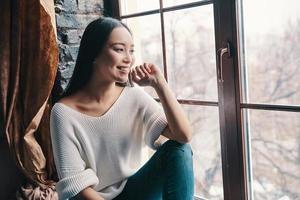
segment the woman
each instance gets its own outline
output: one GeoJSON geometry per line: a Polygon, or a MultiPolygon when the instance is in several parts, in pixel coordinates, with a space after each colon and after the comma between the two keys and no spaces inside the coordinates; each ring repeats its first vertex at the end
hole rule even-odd
{"type": "Polygon", "coordinates": [[[134,48],[132,34],[126,25],[116,19],[101,17],[88,25],[83,34],[73,75],[66,90],[60,99],[52,108],[50,122],[54,158],[59,180],[56,186],[60,199],[83,199],[104,200],[157,200],[161,199],[188,200],[193,199],[194,183],[192,152],[189,143],[191,136],[191,129],[188,121],[182,109],[174,97],[158,67],[149,63],[134,67],[134,48]],[[147,145],[155,149],[155,141],[161,134],[170,139],[158,148],[154,155],[143,165],[141,159],[142,149],[147,145]],[[140,86],[150,86],[154,88],[162,102],[162,107],[149,95],[142,90],[140,86]]]}

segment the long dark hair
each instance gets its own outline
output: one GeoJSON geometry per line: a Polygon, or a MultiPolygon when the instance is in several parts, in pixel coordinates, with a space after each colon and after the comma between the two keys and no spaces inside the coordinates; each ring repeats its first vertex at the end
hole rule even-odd
{"type": "MultiPolygon", "coordinates": [[[[81,40],[78,54],[73,74],[69,82],[67,87],[63,93],[59,98],[60,99],[64,97],[69,96],[79,90],[87,84],[91,77],[93,72],[93,63],[98,54],[100,53],[107,41],[112,30],[117,27],[124,27],[132,34],[130,30],[127,25],[116,19],[109,17],[101,17],[89,23],[84,32],[81,40]]],[[[123,84],[119,82],[119,84],[125,86],[129,84],[127,83],[123,84]]]]}

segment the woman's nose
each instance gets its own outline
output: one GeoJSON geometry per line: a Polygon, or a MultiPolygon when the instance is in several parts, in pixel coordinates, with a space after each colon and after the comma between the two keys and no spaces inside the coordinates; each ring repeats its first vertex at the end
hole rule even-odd
{"type": "Polygon", "coordinates": [[[126,54],[123,60],[125,63],[131,63],[133,59],[131,54],[130,53],[126,53],[126,54]]]}

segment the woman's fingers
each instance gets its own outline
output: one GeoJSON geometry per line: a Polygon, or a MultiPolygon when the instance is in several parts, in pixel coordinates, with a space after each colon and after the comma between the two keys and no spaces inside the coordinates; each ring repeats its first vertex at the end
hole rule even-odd
{"type": "Polygon", "coordinates": [[[150,64],[144,63],[145,68],[150,75],[151,73],[151,69],[149,65],[150,64]]]}
{"type": "Polygon", "coordinates": [[[132,75],[133,81],[137,83],[142,86],[151,85],[155,78],[157,70],[155,65],[154,65],[150,63],[144,63],[141,65],[137,65],[139,66],[132,67],[132,75]]]}
{"type": "Polygon", "coordinates": [[[150,74],[145,66],[144,66],[140,68],[143,72],[148,79],[150,75],[150,74]]]}
{"type": "Polygon", "coordinates": [[[149,77],[150,74],[148,69],[150,69],[145,62],[143,65],[136,66],[134,69],[134,70],[137,74],[138,76],[142,78],[145,77],[149,77]]]}
{"type": "Polygon", "coordinates": [[[136,70],[137,72],[139,77],[144,78],[145,76],[145,75],[142,65],[141,65],[137,67],[136,66],[136,70]]]}
{"type": "Polygon", "coordinates": [[[149,63],[144,63],[141,65],[137,65],[139,66],[132,67],[132,73],[133,81],[139,84],[140,85],[144,86],[148,85],[148,86],[152,85],[156,83],[158,78],[163,77],[163,75],[160,70],[156,65],[149,63]]]}
{"type": "Polygon", "coordinates": [[[132,67],[132,78],[134,81],[138,81],[139,80],[139,76],[138,78],[135,66],[133,69],[132,67]]]}

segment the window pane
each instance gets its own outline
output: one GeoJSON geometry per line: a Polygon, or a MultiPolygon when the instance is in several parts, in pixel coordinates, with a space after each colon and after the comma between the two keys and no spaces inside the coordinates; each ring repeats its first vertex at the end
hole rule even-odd
{"type": "Polygon", "coordinates": [[[204,6],[165,13],[166,40],[168,75],[170,85],[178,98],[201,100],[217,101],[217,85],[216,74],[215,51],[214,25],[213,8],[212,4],[204,6]]]}
{"type": "Polygon", "coordinates": [[[253,183],[254,200],[273,200],[275,199],[290,200],[300,199],[300,117],[300,113],[274,111],[244,110],[244,112],[249,112],[249,117],[248,124],[249,128],[247,132],[250,138],[251,143],[251,147],[253,183]]]}
{"type": "Polygon", "coordinates": [[[157,9],[159,9],[159,0],[148,0],[144,1],[138,0],[119,0],[119,3],[121,7],[121,15],[125,15],[135,13],[152,10],[157,9]]]}
{"type": "MultiPolygon", "coordinates": [[[[141,17],[130,18],[123,20],[129,27],[132,31],[134,40],[135,50],[135,56],[136,58],[135,65],[139,65],[145,62],[152,63],[156,65],[161,69],[162,73],[164,73],[163,67],[162,48],[161,28],[160,17],[158,13],[153,15],[149,15],[141,17]]],[[[153,97],[157,97],[156,93],[152,87],[145,87],[145,90],[150,93],[153,97]]]]}
{"type": "Polygon", "coordinates": [[[168,7],[178,5],[190,3],[195,2],[201,2],[201,0],[163,0],[163,5],[164,7],[168,7]]]}
{"type": "Polygon", "coordinates": [[[193,130],[193,138],[191,142],[192,147],[193,151],[194,162],[195,184],[195,194],[212,200],[219,200],[224,199],[223,195],[222,172],[221,161],[220,134],[219,125],[218,107],[207,107],[195,105],[182,105],[185,111],[192,126],[193,130]]]}
{"type": "Polygon", "coordinates": [[[284,1],[280,0],[243,0],[243,12],[244,18],[242,21],[244,29],[245,41],[245,64],[243,69],[248,76],[242,76],[244,85],[244,102],[257,103],[277,104],[296,105],[300,105],[300,36],[300,5],[299,0],[288,0],[284,1]]]}

